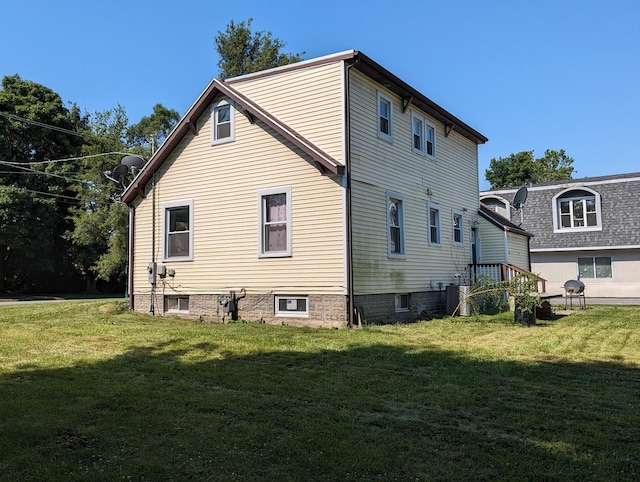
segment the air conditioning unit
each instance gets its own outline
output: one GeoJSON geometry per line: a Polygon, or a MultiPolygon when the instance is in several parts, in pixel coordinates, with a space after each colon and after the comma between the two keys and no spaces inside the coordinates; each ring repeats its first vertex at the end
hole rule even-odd
{"type": "Polygon", "coordinates": [[[446,312],[448,315],[452,315],[456,309],[458,305],[459,301],[459,286],[455,285],[446,285],[446,312]]]}

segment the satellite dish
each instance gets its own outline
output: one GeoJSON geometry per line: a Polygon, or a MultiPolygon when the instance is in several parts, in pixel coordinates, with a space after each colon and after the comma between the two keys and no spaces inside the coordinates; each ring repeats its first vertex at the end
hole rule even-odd
{"type": "Polygon", "coordinates": [[[113,169],[112,174],[113,178],[114,178],[124,186],[125,177],[129,170],[128,166],[123,164],[120,164],[113,169]]]}
{"type": "Polygon", "coordinates": [[[127,166],[127,169],[133,172],[139,171],[145,165],[146,161],[142,157],[135,155],[127,155],[121,158],[121,165],[127,166]]]}
{"type": "Polygon", "coordinates": [[[527,188],[524,186],[519,188],[515,195],[513,199],[512,205],[517,209],[521,209],[526,201],[528,194],[527,188]]]}

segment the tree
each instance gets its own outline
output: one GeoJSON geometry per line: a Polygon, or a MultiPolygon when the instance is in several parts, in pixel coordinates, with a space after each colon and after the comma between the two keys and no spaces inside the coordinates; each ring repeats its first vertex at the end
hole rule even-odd
{"type": "Polygon", "coordinates": [[[534,151],[523,151],[504,158],[490,159],[490,168],[485,171],[485,176],[491,185],[491,189],[510,188],[530,184],[542,183],[557,180],[571,180],[574,169],[571,164],[575,161],[562,150],[546,150],[543,157],[534,160],[534,151]]]}
{"type": "Polygon", "coordinates": [[[266,31],[252,32],[251,27],[253,20],[251,17],[247,22],[243,21],[237,24],[231,19],[224,32],[219,31],[214,39],[215,47],[220,57],[217,65],[220,70],[218,75],[222,79],[246,74],[301,61],[304,53],[288,54],[280,51],[287,44],[279,39],[273,38],[271,32],[266,31]]]}
{"type": "Polygon", "coordinates": [[[3,77],[0,93],[0,161],[2,167],[0,186],[4,187],[0,202],[1,233],[0,246],[0,289],[37,291],[70,286],[75,273],[69,258],[63,234],[70,226],[67,214],[75,202],[71,178],[77,170],[78,161],[61,164],[49,161],[64,158],[73,158],[79,154],[84,139],[76,133],[86,125],[86,119],[76,106],[66,107],[58,94],[44,86],[15,75],[3,77]]]}
{"type": "Polygon", "coordinates": [[[159,145],[163,142],[180,119],[179,113],[173,109],[169,109],[158,103],[153,108],[153,113],[149,116],[142,117],[138,124],[130,126],[127,130],[127,141],[130,147],[139,146],[145,150],[145,157],[150,157],[155,151],[159,145]]]}

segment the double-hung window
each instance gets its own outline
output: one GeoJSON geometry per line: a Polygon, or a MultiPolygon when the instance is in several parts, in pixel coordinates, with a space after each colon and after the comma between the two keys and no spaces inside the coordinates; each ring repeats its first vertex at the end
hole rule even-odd
{"type": "Polygon", "coordinates": [[[428,121],[422,116],[412,111],[411,115],[412,131],[412,150],[435,160],[435,126],[428,121]]]}
{"type": "Polygon", "coordinates": [[[258,192],[259,234],[259,250],[258,255],[261,257],[282,257],[291,256],[292,251],[291,212],[291,187],[280,187],[282,188],[266,189],[258,192]]]}
{"type": "Polygon", "coordinates": [[[429,244],[434,245],[441,245],[440,216],[440,209],[438,204],[433,203],[429,202],[427,207],[428,211],[429,233],[428,240],[429,244]]]}
{"type": "Polygon", "coordinates": [[[412,113],[412,147],[413,151],[424,154],[425,153],[424,138],[424,119],[420,116],[413,112],[412,113]]]}
{"type": "Polygon", "coordinates": [[[463,212],[456,210],[452,210],[453,242],[454,245],[464,245],[464,233],[463,212]]]}
{"type": "Polygon", "coordinates": [[[219,101],[212,106],[212,121],[213,125],[212,136],[212,143],[216,144],[233,141],[234,139],[234,110],[230,101],[224,99],[219,101]]]}
{"type": "Polygon", "coordinates": [[[404,242],[404,214],[403,197],[399,194],[388,192],[387,197],[388,254],[391,257],[404,257],[405,253],[404,242]]]}
{"type": "Polygon", "coordinates": [[[173,202],[163,203],[162,207],[164,215],[163,242],[163,260],[168,261],[187,261],[193,259],[193,199],[173,202]]]}
{"type": "Polygon", "coordinates": [[[581,189],[574,189],[565,191],[554,197],[553,201],[554,221],[554,232],[560,232],[602,230],[600,204],[600,195],[593,191],[583,188],[581,189]]]}
{"type": "Polygon", "coordinates": [[[426,155],[431,158],[436,159],[436,133],[435,126],[429,122],[425,121],[425,147],[426,155]]]}
{"type": "Polygon", "coordinates": [[[391,98],[380,92],[377,93],[378,113],[378,136],[386,140],[391,141],[392,139],[392,119],[393,103],[391,98]]]}

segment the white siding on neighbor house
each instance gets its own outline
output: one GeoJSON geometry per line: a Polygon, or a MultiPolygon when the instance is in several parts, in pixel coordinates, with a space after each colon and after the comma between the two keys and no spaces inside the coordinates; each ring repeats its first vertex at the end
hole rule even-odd
{"type": "Polygon", "coordinates": [[[585,297],[640,297],[640,253],[640,249],[622,249],[620,250],[580,251],[562,252],[531,252],[532,271],[547,280],[547,292],[560,294],[564,292],[563,285],[568,280],[578,278],[578,268],[577,261],[578,257],[611,257],[612,265],[612,278],[590,279],[581,279],[585,284],[585,297]]]}
{"type": "Polygon", "coordinates": [[[351,70],[351,138],[353,185],[352,184],[354,273],[356,294],[423,291],[432,289],[431,282],[453,283],[455,272],[463,273],[471,261],[471,223],[478,220],[478,188],[477,145],[455,132],[445,138],[443,125],[422,112],[416,111],[436,126],[436,161],[412,151],[411,107],[403,114],[401,99],[356,71],[351,70]],[[405,248],[405,259],[389,258],[387,251],[387,236],[386,198],[387,190],[403,196],[405,248]],[[393,99],[393,139],[391,143],[377,136],[377,90],[393,99]],[[427,204],[430,200],[440,206],[441,246],[428,245],[428,231],[427,204]],[[452,209],[463,211],[464,221],[464,246],[453,246],[452,209]]]}
{"type": "Polygon", "coordinates": [[[295,131],[309,140],[339,162],[343,162],[343,127],[344,123],[343,82],[343,62],[338,62],[280,73],[270,76],[241,78],[229,81],[234,88],[258,104],[276,118],[285,123],[295,131]]]}
{"type": "MultiPolygon", "coordinates": [[[[344,196],[340,177],[323,176],[302,152],[257,121],[253,126],[246,117],[237,112],[235,118],[235,142],[211,146],[211,115],[207,111],[198,122],[198,135],[188,134],[156,174],[155,201],[156,205],[155,256],[158,262],[175,271],[175,278],[166,278],[165,285],[158,284],[158,292],[194,294],[218,293],[243,288],[250,292],[276,292],[280,294],[301,295],[321,293],[344,294],[344,196]],[[292,256],[281,258],[258,258],[258,190],[284,186],[291,187],[292,217],[292,256]],[[185,262],[162,262],[163,203],[180,200],[193,200],[194,218],[193,233],[194,239],[193,260],[185,262]]],[[[147,281],[146,265],[151,261],[153,192],[148,192],[146,198],[137,203],[135,222],[134,293],[149,293],[150,285],[147,281]]]]}

